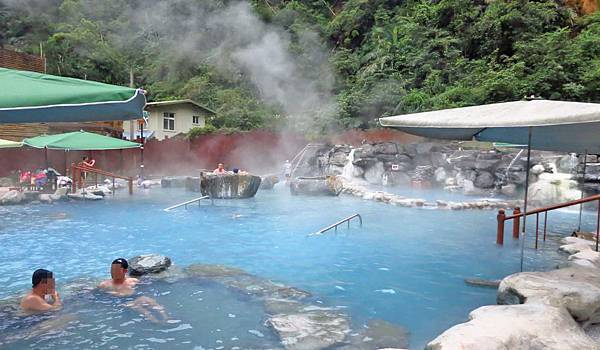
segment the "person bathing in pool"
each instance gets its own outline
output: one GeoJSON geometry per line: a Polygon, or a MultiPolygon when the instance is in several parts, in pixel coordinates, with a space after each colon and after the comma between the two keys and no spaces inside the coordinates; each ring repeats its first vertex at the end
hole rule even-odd
{"type": "Polygon", "coordinates": [[[27,313],[32,313],[48,311],[53,311],[59,309],[62,305],[59,295],[56,290],[54,276],[52,272],[44,269],[37,269],[32,276],[32,291],[24,297],[21,302],[20,305],[23,311],[27,313]],[[46,295],[50,295],[51,302],[46,301],[46,295]]]}
{"type": "MultiPolygon", "coordinates": [[[[132,296],[135,292],[135,286],[139,283],[139,279],[130,277],[127,277],[128,263],[126,259],[122,258],[117,258],[111,264],[111,279],[102,282],[99,286],[99,288],[107,290],[108,293],[120,297],[125,297],[132,296]]],[[[164,308],[153,299],[145,296],[141,296],[125,304],[128,307],[138,312],[143,315],[149,320],[153,322],[167,321],[168,316],[164,308]],[[154,315],[153,310],[160,316],[161,320],[160,320],[154,315]]]]}

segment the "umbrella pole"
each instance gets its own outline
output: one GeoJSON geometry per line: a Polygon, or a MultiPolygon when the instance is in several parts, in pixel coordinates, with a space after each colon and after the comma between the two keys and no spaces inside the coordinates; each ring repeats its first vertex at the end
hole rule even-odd
{"type": "Polygon", "coordinates": [[[527,151],[526,174],[525,190],[524,205],[524,210],[523,219],[522,234],[523,238],[521,246],[520,263],[520,271],[523,272],[524,254],[524,247],[526,240],[526,224],[528,204],[528,193],[529,181],[530,167],[531,147],[532,131],[532,127],[528,127],[528,146],[527,151]]]}
{"type": "Polygon", "coordinates": [[[45,165],[45,169],[48,169],[49,165],[48,158],[48,150],[46,146],[44,149],[45,165]]]}
{"type": "MultiPolygon", "coordinates": [[[[584,160],[583,173],[581,188],[581,199],[585,198],[584,197],[585,180],[587,161],[587,157],[588,153],[586,149],[584,156],[584,160]]],[[[579,213],[579,219],[577,232],[581,232],[581,226],[582,214],[583,204],[584,203],[580,204],[579,213]]]]}

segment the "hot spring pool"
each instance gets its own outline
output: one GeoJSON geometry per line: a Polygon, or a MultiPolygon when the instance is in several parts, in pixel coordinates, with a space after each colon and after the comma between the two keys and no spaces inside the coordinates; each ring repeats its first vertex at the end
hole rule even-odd
{"type": "MultiPolygon", "coordinates": [[[[466,320],[469,311],[482,305],[495,303],[496,290],[469,286],[464,283],[465,278],[497,279],[519,270],[520,243],[511,240],[508,225],[504,248],[495,245],[496,211],[453,211],[404,208],[343,196],[335,198],[291,196],[286,188],[279,187],[272,191],[260,191],[255,198],[246,200],[221,200],[165,212],[161,209],[195,196],[178,189],[140,190],[130,197],[125,193],[97,202],[0,207],[0,298],[8,298],[29,289],[31,272],[41,267],[53,270],[58,278],[58,288],[80,277],[107,278],[110,262],[117,257],[129,257],[146,253],[158,253],[170,256],[176,265],[185,266],[196,263],[217,264],[240,268],[253,275],[312,292],[311,302],[348,314],[353,330],[361,329],[371,320],[383,320],[406,328],[410,333],[410,349],[422,349],[427,342],[452,325],[466,320]],[[361,229],[355,221],[350,226],[324,235],[306,237],[317,230],[354,213],[362,214],[364,224],[361,229]]],[[[0,342],[10,348],[54,346],[64,348],[116,347],[129,348],[265,349],[282,347],[278,337],[266,324],[262,302],[215,283],[185,279],[176,283],[154,282],[140,288],[167,308],[171,323],[156,325],[143,320],[134,312],[116,304],[108,304],[95,294],[65,297],[65,309],[59,314],[75,316],[60,332],[33,335],[28,339],[6,338],[36,320],[6,319],[0,321],[0,342]]],[[[551,233],[535,252],[530,233],[525,254],[525,270],[551,269],[566,257],[557,252],[559,236],[551,233]]],[[[553,232],[570,232],[577,224],[577,211],[553,212],[549,219],[553,232]]],[[[585,229],[593,230],[594,215],[585,216],[585,229]]]]}

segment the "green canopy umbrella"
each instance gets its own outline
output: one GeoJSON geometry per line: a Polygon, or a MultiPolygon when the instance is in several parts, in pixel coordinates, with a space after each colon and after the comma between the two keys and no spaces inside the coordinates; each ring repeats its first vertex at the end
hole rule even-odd
{"type": "Polygon", "coordinates": [[[143,90],[111,85],[97,82],[56,76],[38,73],[0,68],[0,86],[4,87],[0,96],[0,123],[67,122],[128,120],[141,118],[146,101],[143,90]]]}
{"type": "Polygon", "coordinates": [[[1,139],[0,140],[0,148],[15,148],[22,147],[22,142],[18,142],[1,139]]]}
{"type": "Polygon", "coordinates": [[[40,148],[60,150],[78,151],[87,150],[114,150],[121,149],[140,148],[141,144],[88,132],[82,131],[72,132],[54,135],[43,135],[26,139],[22,143],[35,148],[40,148]]]}

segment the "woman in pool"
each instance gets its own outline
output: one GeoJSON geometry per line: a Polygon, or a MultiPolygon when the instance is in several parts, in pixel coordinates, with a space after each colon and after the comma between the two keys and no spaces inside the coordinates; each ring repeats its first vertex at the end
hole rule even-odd
{"type": "MultiPolygon", "coordinates": [[[[138,278],[127,277],[128,263],[126,259],[122,258],[117,258],[111,264],[111,279],[102,282],[99,286],[99,288],[107,290],[112,295],[120,297],[129,297],[135,295],[135,287],[139,282],[138,278]]],[[[153,322],[163,322],[168,320],[168,316],[164,308],[153,299],[146,296],[140,296],[135,299],[129,301],[124,305],[142,314],[149,320],[153,322]],[[152,311],[156,311],[161,320],[160,320],[154,315],[152,311]]]]}

